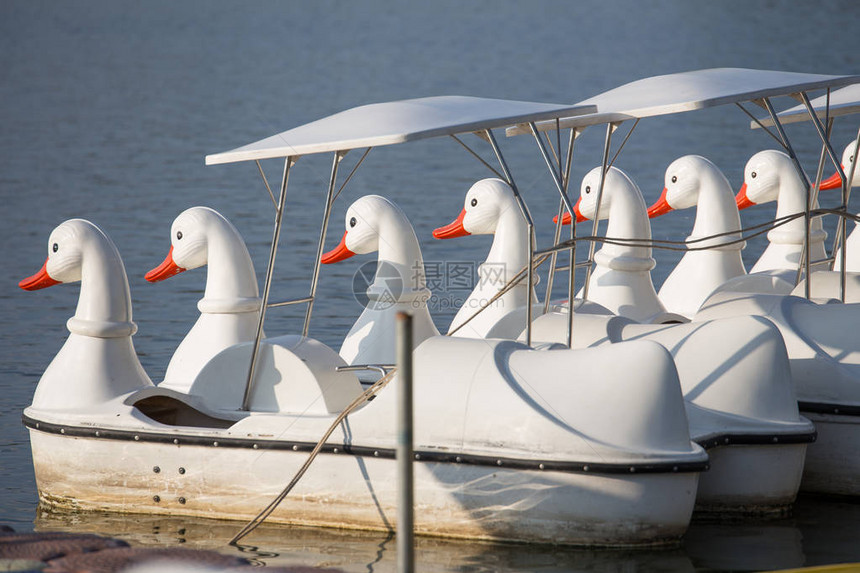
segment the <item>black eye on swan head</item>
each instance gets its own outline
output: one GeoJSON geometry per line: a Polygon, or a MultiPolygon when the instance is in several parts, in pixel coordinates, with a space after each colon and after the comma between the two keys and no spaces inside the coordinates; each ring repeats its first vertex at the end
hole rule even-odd
{"type": "Polygon", "coordinates": [[[357,221],[355,217],[351,217],[349,223],[350,227],[355,227],[355,226],[357,223],[357,221]]]}

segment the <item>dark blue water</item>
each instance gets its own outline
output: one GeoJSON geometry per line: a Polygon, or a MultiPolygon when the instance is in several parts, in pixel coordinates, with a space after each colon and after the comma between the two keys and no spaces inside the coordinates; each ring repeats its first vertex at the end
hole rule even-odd
{"type": "MultiPolygon", "coordinates": [[[[66,337],[65,322],[74,312],[78,288],[69,285],[26,294],[16,283],[42,266],[49,232],[66,218],[85,217],[99,225],[116,241],[128,270],[139,331],[134,343],[151,378],[160,381],[174,348],[195,319],[206,271],[191,272],[153,286],[142,275],[164,258],[172,219],[187,207],[203,203],[224,213],[244,235],[261,276],[271,235],[272,206],[253,164],[203,167],[203,155],[230,149],[312,120],[364,103],[446,94],[571,103],[644,76],[711,67],[744,67],[835,74],[860,73],[857,36],[860,7],[855,1],[767,2],[439,2],[401,6],[380,2],[6,2],[0,3],[0,235],[4,258],[0,299],[0,520],[19,529],[65,525],[44,516],[34,523],[37,501],[26,432],[19,421],[39,377],[66,337]]],[[[634,570],[751,569],[859,559],[855,532],[860,531],[860,509],[855,505],[806,501],[796,518],[755,529],[693,527],[684,549],[666,553],[524,552],[487,545],[474,552],[425,541],[440,568],[475,570],[508,563],[563,569],[634,570]],[[696,557],[696,547],[705,547],[719,540],[717,555],[743,554],[745,547],[773,548],[765,562],[714,562],[696,557]]],[[[481,262],[491,238],[433,241],[431,230],[457,216],[467,187],[489,173],[451,141],[441,140],[374,150],[336,204],[328,247],[335,245],[347,205],[366,193],[382,194],[397,202],[412,219],[428,264],[481,262]]],[[[747,118],[732,107],[643,121],[616,164],[637,181],[650,204],[661,192],[664,168],[681,154],[696,153],[711,158],[738,187],[745,162],[754,152],[774,145],[763,133],[749,131],[747,118]]],[[[292,174],[273,299],[306,295],[331,160],[327,157],[303,157],[292,174]]],[[[360,309],[350,295],[351,276],[367,256],[323,268],[311,334],[336,348],[360,309]]],[[[525,137],[500,141],[538,225],[539,245],[548,243],[558,197],[531,138],[525,137]]],[[[592,129],[578,141],[574,184],[601,159],[602,129],[592,129]]],[[[819,148],[811,126],[803,124],[789,128],[804,165],[813,172],[819,148]]],[[[681,238],[692,226],[693,212],[667,215],[654,223],[655,237],[681,238]]],[[[273,311],[267,332],[296,332],[302,312],[273,311]]],[[[856,132],[858,118],[837,121],[834,138],[840,149],[856,132]]],[[[342,539],[291,533],[309,547],[351,545],[342,539]]],[[[658,252],[654,280],[658,287],[678,256],[658,252]]],[[[743,212],[746,224],[762,221],[773,214],[773,205],[743,212]]],[[[71,526],[111,532],[113,527],[77,516],[71,526]]],[[[445,331],[454,311],[439,308],[433,316],[445,331]]],[[[754,241],[745,253],[749,267],[764,247],[754,241]]],[[[208,530],[211,525],[194,525],[197,537],[224,540],[208,530]]],[[[263,165],[274,184],[280,177],[280,162],[263,165]]],[[[165,532],[192,527],[182,522],[163,526],[165,532]]],[[[358,157],[347,156],[347,170],[358,157]]]]}

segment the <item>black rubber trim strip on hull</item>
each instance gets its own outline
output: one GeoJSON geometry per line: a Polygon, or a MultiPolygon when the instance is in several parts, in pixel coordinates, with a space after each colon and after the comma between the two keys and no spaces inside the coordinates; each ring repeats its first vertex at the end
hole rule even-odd
{"type": "Polygon", "coordinates": [[[809,443],[815,442],[817,438],[817,431],[794,434],[725,434],[717,436],[704,440],[696,441],[700,446],[707,450],[716,447],[732,445],[785,445],[809,443]]]}
{"type": "MultiPolygon", "coordinates": [[[[671,473],[700,472],[709,469],[708,461],[617,464],[547,460],[528,460],[495,456],[416,450],[414,454],[416,461],[431,463],[446,463],[496,467],[508,469],[607,474],[671,473]]],[[[146,432],[62,425],[39,421],[24,415],[22,421],[26,427],[46,433],[75,437],[122,441],[132,441],[190,446],[267,450],[288,450],[298,452],[311,452],[317,443],[243,438],[230,438],[146,432]]],[[[343,444],[325,444],[319,453],[388,459],[395,459],[395,450],[343,444]]]]}
{"type": "Polygon", "coordinates": [[[806,412],[821,414],[826,414],[844,416],[855,416],[860,417],[860,406],[856,405],[833,404],[827,403],[808,402],[800,401],[798,404],[801,413],[806,412]]]}

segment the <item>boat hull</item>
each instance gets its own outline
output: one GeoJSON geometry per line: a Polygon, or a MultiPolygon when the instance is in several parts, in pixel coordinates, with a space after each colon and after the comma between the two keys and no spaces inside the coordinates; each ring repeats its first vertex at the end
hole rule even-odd
{"type": "MultiPolygon", "coordinates": [[[[579,545],[649,545],[676,542],[686,529],[695,504],[698,471],[605,473],[582,471],[523,470],[502,466],[420,460],[415,465],[415,528],[419,534],[478,539],[527,541],[579,545]]],[[[196,516],[249,521],[273,500],[307,458],[308,452],[283,449],[189,445],[180,443],[107,439],[48,432],[30,427],[30,434],[36,479],[41,502],[46,506],[66,509],[196,516]]],[[[393,458],[354,454],[330,449],[318,457],[298,484],[272,514],[268,521],[293,524],[391,531],[396,527],[397,474],[393,458]]]]}
{"type": "Polygon", "coordinates": [[[780,445],[736,445],[716,447],[707,450],[710,460],[710,470],[701,474],[695,511],[700,513],[781,515],[789,512],[798,492],[807,448],[806,443],[780,445]]]}
{"type": "Polygon", "coordinates": [[[801,404],[802,414],[814,422],[818,432],[818,440],[809,447],[801,484],[801,491],[831,495],[860,496],[860,450],[858,446],[860,435],[860,409],[854,406],[817,407],[813,410],[808,410],[809,405],[801,404]]]}

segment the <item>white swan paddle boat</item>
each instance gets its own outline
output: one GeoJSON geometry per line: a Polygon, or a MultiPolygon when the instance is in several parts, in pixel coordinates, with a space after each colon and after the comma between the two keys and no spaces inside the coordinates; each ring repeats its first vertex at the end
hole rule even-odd
{"type": "MultiPolygon", "coordinates": [[[[33,404],[23,413],[31,442],[40,502],[54,508],[250,519],[274,499],[319,443],[320,452],[294,490],[276,507],[268,519],[288,523],[391,530],[396,517],[395,427],[397,378],[341,421],[337,418],[363,391],[355,372],[337,352],[307,334],[340,161],[348,150],[479,131],[500,155],[491,129],[592,111],[588,108],[451,96],[357,107],[235,150],[206,157],[209,164],[284,157],[285,170],[276,204],[277,214],[256,335],[214,353],[200,368],[185,370],[186,379],[154,387],[133,354],[130,298],[123,264],[108,238],[90,223],[65,222],[50,237],[46,266],[20,286],[30,289],[81,279],[80,305],[69,324],[70,337],[40,381],[33,404]],[[289,173],[300,155],[333,151],[333,169],[309,296],[291,302],[309,304],[303,334],[277,336],[262,332],[267,308],[284,305],[268,301],[289,173]]],[[[707,468],[707,453],[691,440],[678,375],[671,355],[658,343],[639,341],[577,351],[556,344],[537,349],[515,341],[428,336],[414,351],[415,529],[420,533],[460,537],[593,545],[638,545],[674,542],[685,532],[694,506],[699,474],[707,468]],[[630,376],[629,364],[646,365],[630,376]]],[[[234,245],[207,239],[207,263],[231,260],[223,251],[241,252],[239,236],[229,233],[234,245]]],[[[175,266],[203,263],[200,253],[183,263],[179,242],[194,235],[182,225],[182,240],[173,228],[175,266]]],[[[343,246],[363,252],[347,233],[343,246]]],[[[254,289],[228,295],[254,299],[254,289]]]]}
{"type": "MultiPolygon", "coordinates": [[[[650,259],[650,249],[642,245],[651,237],[645,204],[637,185],[619,168],[609,167],[598,209],[596,197],[602,168],[597,166],[585,175],[574,213],[578,221],[608,217],[607,235],[617,239],[635,240],[635,244],[607,244],[595,255],[595,263],[611,270],[611,282],[601,284],[608,274],[592,273],[591,292],[619,316],[610,317],[576,315],[575,347],[587,347],[628,340],[652,340],[665,346],[674,356],[686,402],[692,438],[708,450],[712,469],[701,477],[696,507],[709,512],[777,513],[789,509],[799,489],[807,444],[816,439],[813,424],[799,415],[786,349],[778,329],[760,317],[745,317],[684,324],[642,324],[622,314],[630,300],[657,301],[647,264],[630,264],[650,259]]],[[[535,320],[534,340],[563,341],[566,317],[564,312],[552,312],[535,320]]]]}
{"type": "MultiPolygon", "coordinates": [[[[858,318],[856,305],[846,306],[830,304],[819,306],[798,296],[803,290],[803,282],[795,288],[793,279],[796,275],[803,239],[802,219],[797,219],[768,233],[783,231],[770,245],[760,261],[767,261],[777,266],[754,274],[739,274],[716,288],[693,317],[696,322],[727,316],[761,315],[773,322],[782,333],[792,359],[792,370],[802,411],[805,416],[814,419],[821,435],[823,423],[820,418],[820,409],[844,409],[854,398],[859,374],[856,352],[844,351],[859,346],[856,337],[844,336],[852,319],[841,316],[858,318]],[[801,223],[801,228],[789,228],[792,223],[801,223]],[[793,240],[778,241],[786,237],[793,240]]],[[[824,476],[842,476],[841,480],[849,479],[846,471],[836,468],[834,463],[821,460],[822,456],[829,459],[840,446],[831,439],[832,432],[826,432],[809,451],[803,488],[816,491],[830,488],[824,476]]],[[[741,229],[734,221],[739,213],[730,191],[721,186],[723,201],[698,204],[696,221],[723,222],[711,228],[711,235],[721,237],[717,241],[727,241],[728,233],[741,229]]],[[[719,260],[726,251],[693,251],[687,253],[669,278],[683,278],[693,289],[698,283],[683,265],[687,258],[695,257],[703,263],[698,272],[702,276],[711,277],[723,270],[719,260]],[[709,261],[700,255],[708,252],[714,253],[709,261]]],[[[757,186],[752,188],[752,197],[774,196],[773,188],[776,184],[763,167],[768,161],[785,162],[787,158],[776,152],[761,154],[747,166],[747,178],[758,185],[771,188],[767,193],[757,186]],[[756,178],[751,175],[760,168],[756,178]]],[[[839,274],[816,270],[813,275],[814,292],[821,292],[822,286],[828,286],[831,295],[837,290],[833,280],[839,274]]],[[[751,190],[746,188],[739,196],[738,205],[745,205],[751,190]]],[[[659,214],[663,209],[660,200],[648,211],[659,214]]],[[[670,191],[664,198],[671,201],[674,194],[670,191]]],[[[675,172],[670,165],[666,177],[675,172]]],[[[679,183],[683,176],[680,172],[677,176],[679,183]]]]}
{"type": "MultiPolygon", "coordinates": [[[[860,353],[860,341],[853,326],[859,318],[855,305],[821,304],[782,294],[761,294],[765,285],[773,292],[773,277],[767,277],[767,284],[728,290],[723,287],[709,297],[695,316],[694,323],[713,319],[746,316],[763,316],[778,326],[785,341],[801,413],[816,424],[819,439],[808,450],[801,490],[860,495],[857,478],[860,468],[851,460],[860,459],[856,454],[858,399],[860,372],[856,366],[860,353]]],[[[760,103],[776,118],[771,99],[780,96],[793,96],[808,100],[807,92],[851,86],[860,82],[859,76],[830,76],[747,69],[712,69],[648,78],[634,82],[582,101],[583,105],[598,105],[599,113],[536,124],[538,132],[570,127],[573,137],[589,126],[607,125],[603,170],[608,170],[611,138],[621,123],[633,120],[633,130],[640,119],[729,104],[760,103]]],[[[571,248],[571,240],[542,251],[538,254],[571,248]]],[[[522,126],[507,129],[510,136],[527,133],[522,126]]],[[[819,123],[818,130],[832,157],[832,149],[819,123]]],[[[787,153],[793,153],[787,138],[781,138],[787,153]]],[[[749,281],[753,274],[728,280],[749,281]]],[[[813,284],[822,272],[813,273],[813,284]]]]}

